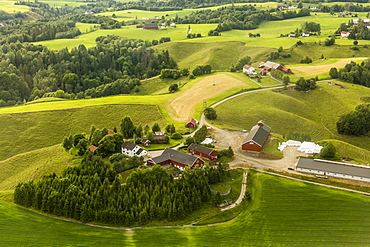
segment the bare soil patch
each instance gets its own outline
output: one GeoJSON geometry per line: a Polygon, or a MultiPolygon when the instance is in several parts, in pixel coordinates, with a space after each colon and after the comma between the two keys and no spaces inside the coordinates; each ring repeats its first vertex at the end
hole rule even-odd
{"type": "Polygon", "coordinates": [[[210,99],[232,88],[239,86],[246,86],[245,82],[239,80],[224,74],[218,74],[216,75],[208,76],[200,81],[195,85],[172,101],[170,105],[177,113],[178,117],[174,117],[176,121],[187,121],[191,116],[192,111],[197,104],[202,102],[205,100],[210,99]]]}
{"type": "Polygon", "coordinates": [[[298,70],[305,73],[305,76],[311,76],[321,74],[329,71],[332,67],[340,68],[344,67],[347,64],[352,61],[361,60],[365,60],[365,58],[350,58],[346,59],[343,59],[331,64],[318,65],[306,66],[300,66],[290,68],[294,71],[294,70],[298,70]]]}

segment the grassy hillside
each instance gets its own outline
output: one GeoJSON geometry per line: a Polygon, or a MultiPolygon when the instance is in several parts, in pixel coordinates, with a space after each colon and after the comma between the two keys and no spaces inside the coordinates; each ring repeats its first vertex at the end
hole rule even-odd
{"type": "Polygon", "coordinates": [[[3,246],[100,246],[104,245],[115,246],[244,246],[294,245],[299,246],[332,246],[345,245],[362,246],[368,244],[370,240],[370,218],[369,197],[352,193],[339,191],[318,186],[276,177],[269,175],[260,174],[255,180],[255,187],[253,191],[253,203],[237,219],[220,225],[201,227],[154,228],[130,230],[101,228],[59,220],[37,214],[13,205],[0,201],[0,240],[3,246]]]}
{"type": "Polygon", "coordinates": [[[13,14],[17,12],[25,12],[29,11],[30,8],[28,6],[22,5],[15,5],[13,4],[17,1],[7,0],[0,0],[0,2],[1,10],[2,10],[8,13],[13,14]]]}
{"type": "MultiPolygon", "coordinates": [[[[344,89],[337,87],[327,85],[327,83],[320,83],[316,90],[308,92],[299,92],[293,89],[283,90],[277,92],[267,91],[252,93],[227,101],[216,108],[219,119],[213,122],[223,128],[245,129],[249,129],[261,119],[272,128],[272,132],[284,135],[290,132],[297,131],[309,133],[314,141],[325,139],[337,139],[362,148],[360,152],[365,152],[369,155],[370,145],[370,137],[358,137],[339,135],[336,130],[336,121],[342,115],[348,113],[353,110],[357,105],[363,103],[360,98],[370,94],[370,89],[360,86],[340,82],[347,88],[344,89]]],[[[368,155],[366,161],[370,160],[368,155]]],[[[357,158],[352,156],[350,158],[357,158]]]]}
{"type": "Polygon", "coordinates": [[[48,147],[28,152],[23,153],[2,161],[0,161],[0,191],[5,190],[10,190],[14,189],[17,184],[24,181],[36,181],[46,174],[50,174],[54,172],[59,175],[68,165],[72,164],[72,157],[64,151],[60,144],[54,146],[48,147]]]}
{"type": "Polygon", "coordinates": [[[270,48],[256,47],[247,47],[245,43],[232,41],[228,42],[206,43],[197,43],[202,39],[193,39],[192,42],[174,42],[161,44],[155,47],[158,51],[164,50],[168,50],[172,57],[173,57],[180,67],[194,68],[198,65],[203,65],[210,64],[214,70],[228,71],[232,64],[236,64],[239,59],[245,56],[249,56],[254,60],[265,59],[266,55],[275,50],[270,48]]]}
{"type": "Polygon", "coordinates": [[[120,123],[124,116],[130,116],[134,123],[143,125],[147,124],[152,125],[157,121],[163,128],[167,123],[159,111],[157,106],[151,105],[105,105],[101,106],[87,107],[76,109],[20,114],[0,115],[0,147],[0,161],[15,155],[50,146],[60,144],[65,136],[81,132],[88,133],[92,124],[99,128],[106,127],[112,129],[116,126],[119,130],[120,123]],[[145,111],[145,115],[141,113],[145,111]]]}

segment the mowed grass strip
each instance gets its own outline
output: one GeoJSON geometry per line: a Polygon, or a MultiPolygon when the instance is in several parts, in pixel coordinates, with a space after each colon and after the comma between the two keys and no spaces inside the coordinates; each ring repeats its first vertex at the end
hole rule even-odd
{"type": "MultiPolygon", "coordinates": [[[[283,135],[297,131],[309,133],[314,141],[326,139],[335,139],[349,143],[360,148],[359,152],[364,152],[368,153],[370,149],[370,138],[366,136],[361,137],[341,135],[336,132],[336,122],[342,114],[346,114],[354,110],[356,106],[362,103],[361,98],[365,95],[370,95],[370,89],[362,86],[339,82],[347,88],[343,88],[330,86],[326,83],[320,83],[318,89],[307,92],[299,92],[293,89],[274,91],[253,92],[228,101],[216,107],[218,119],[213,121],[213,123],[223,128],[242,129],[249,129],[261,119],[272,128],[272,132],[283,135]]],[[[348,157],[356,159],[356,153],[348,157]]],[[[366,154],[361,157],[368,157],[366,154]]]]}
{"type": "Polygon", "coordinates": [[[110,246],[241,246],[293,245],[298,246],[336,246],[340,245],[363,246],[370,242],[370,198],[359,194],[351,193],[304,183],[260,173],[255,180],[252,190],[253,201],[250,207],[234,220],[220,225],[196,227],[151,228],[128,231],[121,229],[113,229],[94,227],[46,217],[10,204],[0,201],[0,240],[3,246],[76,246],[99,246],[109,243],[110,246]]]}
{"type": "Polygon", "coordinates": [[[67,154],[61,146],[62,145],[55,145],[53,146],[44,148],[20,154],[0,162],[0,190],[10,190],[15,189],[15,187],[18,183],[28,181],[37,181],[45,175],[55,172],[59,176],[65,168],[73,163],[71,155],[67,154]]]}
{"type": "Polygon", "coordinates": [[[82,108],[57,111],[51,111],[22,114],[0,115],[0,147],[0,161],[18,154],[62,143],[63,139],[70,134],[83,133],[89,133],[91,125],[95,125],[97,128],[120,129],[120,122],[126,116],[130,116],[135,125],[139,124],[152,126],[156,122],[164,128],[167,123],[160,112],[157,106],[151,105],[101,105],[103,106],[86,107],[82,108]]]}

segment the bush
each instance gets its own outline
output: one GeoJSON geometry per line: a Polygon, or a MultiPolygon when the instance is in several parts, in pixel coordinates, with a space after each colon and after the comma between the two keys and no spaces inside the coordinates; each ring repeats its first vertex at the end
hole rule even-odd
{"type": "Polygon", "coordinates": [[[179,133],[174,133],[171,137],[171,139],[175,139],[174,140],[178,139],[182,139],[182,135],[179,133]]]}
{"type": "Polygon", "coordinates": [[[214,120],[217,119],[217,114],[215,109],[210,107],[208,107],[204,110],[204,114],[206,118],[210,120],[214,120]]]}

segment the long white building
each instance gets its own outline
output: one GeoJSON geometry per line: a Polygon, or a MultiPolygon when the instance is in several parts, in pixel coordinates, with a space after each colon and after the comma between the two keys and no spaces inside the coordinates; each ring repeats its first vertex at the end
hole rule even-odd
{"type": "Polygon", "coordinates": [[[342,178],[370,182],[370,166],[364,166],[358,165],[339,162],[330,161],[317,159],[299,158],[299,159],[296,165],[296,170],[302,172],[317,174],[342,178]]]}

